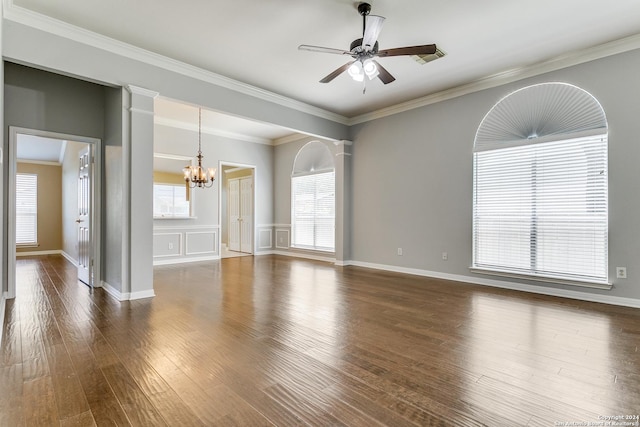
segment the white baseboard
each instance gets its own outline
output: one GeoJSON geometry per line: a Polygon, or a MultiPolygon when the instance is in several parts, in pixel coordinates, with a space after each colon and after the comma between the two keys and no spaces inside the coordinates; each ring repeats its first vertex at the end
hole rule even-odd
{"type": "Polygon", "coordinates": [[[289,251],[269,250],[271,251],[266,251],[258,252],[254,255],[269,255],[269,254],[309,259],[319,261],[323,261],[333,263],[336,261],[334,257],[327,256],[317,255],[310,253],[303,252],[289,251]]]}
{"type": "Polygon", "coordinates": [[[577,291],[530,285],[520,283],[491,279],[487,279],[463,275],[451,274],[419,269],[380,264],[349,260],[351,261],[344,261],[342,265],[350,265],[368,268],[402,273],[448,280],[459,282],[506,289],[579,300],[614,305],[640,308],[640,300],[632,298],[595,294],[577,291]]]}
{"type": "Polygon", "coordinates": [[[6,306],[6,293],[2,293],[0,296],[0,344],[2,343],[4,327],[5,308],[6,306]]]}
{"type": "Polygon", "coordinates": [[[63,250],[61,251],[61,255],[76,267],[78,267],[78,265],[77,260],[73,259],[70,255],[63,250]]]}
{"type": "Polygon", "coordinates": [[[155,297],[155,293],[153,289],[149,290],[129,293],[129,300],[135,300],[149,298],[155,297]]]}
{"type": "Polygon", "coordinates": [[[188,257],[165,259],[157,259],[153,261],[153,266],[167,265],[198,262],[218,260],[221,258],[218,254],[214,256],[192,257],[188,257]]]}
{"type": "Polygon", "coordinates": [[[128,293],[130,292],[123,293],[113,287],[106,282],[102,280],[102,286],[105,291],[117,300],[120,301],[134,300],[155,297],[155,293],[153,289],[144,291],[136,292],[128,293]]]}
{"type": "Polygon", "coordinates": [[[42,250],[44,251],[39,251],[17,252],[16,250],[16,257],[31,256],[36,256],[53,255],[62,254],[63,250],[42,250]]]}
{"type": "Polygon", "coordinates": [[[102,280],[102,287],[106,292],[117,300],[122,301],[126,300],[126,298],[123,298],[123,296],[120,291],[116,289],[106,282],[102,280]]]}

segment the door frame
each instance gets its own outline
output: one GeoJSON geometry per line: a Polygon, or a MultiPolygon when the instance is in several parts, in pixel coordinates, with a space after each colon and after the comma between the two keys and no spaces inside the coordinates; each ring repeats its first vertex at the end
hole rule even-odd
{"type": "Polygon", "coordinates": [[[101,287],[101,214],[102,162],[102,143],[101,139],[90,137],[53,132],[13,126],[9,126],[9,140],[7,161],[8,165],[8,184],[5,188],[9,191],[8,204],[8,215],[7,222],[8,228],[6,257],[7,261],[7,298],[15,298],[16,290],[16,246],[15,242],[16,222],[16,209],[15,200],[17,161],[16,155],[18,134],[36,136],[64,140],[69,140],[93,145],[94,166],[93,170],[91,210],[92,228],[91,260],[93,261],[93,278],[92,287],[101,287]]]}
{"type": "MultiPolygon", "coordinates": [[[[257,167],[253,165],[219,160],[218,165],[219,176],[218,181],[218,220],[219,224],[218,249],[218,255],[221,255],[221,236],[223,224],[222,205],[222,199],[223,167],[232,167],[252,170],[253,184],[253,190],[252,197],[253,201],[252,206],[252,232],[251,255],[255,255],[256,251],[256,214],[257,208],[256,197],[258,184],[257,175],[257,167]]],[[[227,209],[228,207],[228,193],[227,195],[227,209]]],[[[228,219],[228,214],[224,218],[228,219]]]]}

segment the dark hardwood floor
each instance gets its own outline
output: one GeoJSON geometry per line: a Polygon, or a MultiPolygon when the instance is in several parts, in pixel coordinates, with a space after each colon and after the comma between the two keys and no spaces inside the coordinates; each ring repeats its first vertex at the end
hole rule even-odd
{"type": "Polygon", "coordinates": [[[17,266],[17,298],[8,302],[0,358],[0,426],[88,426],[92,425],[205,426],[555,426],[562,422],[597,423],[604,417],[640,414],[640,310],[543,296],[352,267],[339,268],[325,263],[275,256],[231,258],[220,261],[154,268],[156,298],[119,303],[99,288],[93,294],[77,280],[73,266],[60,256],[18,259],[17,266]]]}

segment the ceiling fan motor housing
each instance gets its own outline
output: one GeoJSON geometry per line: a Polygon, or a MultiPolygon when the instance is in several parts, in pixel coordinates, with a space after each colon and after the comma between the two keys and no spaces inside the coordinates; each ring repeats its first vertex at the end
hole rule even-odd
{"type": "MultiPolygon", "coordinates": [[[[360,38],[353,41],[350,46],[350,52],[357,56],[363,53],[364,52],[362,47],[363,39],[364,38],[360,38]]],[[[379,45],[377,41],[376,41],[373,47],[369,53],[373,56],[377,51],[378,53],[378,47],[379,45]]]]}

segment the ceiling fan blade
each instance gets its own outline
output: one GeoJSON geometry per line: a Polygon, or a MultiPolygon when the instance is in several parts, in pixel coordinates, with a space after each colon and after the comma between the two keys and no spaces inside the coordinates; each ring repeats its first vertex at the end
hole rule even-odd
{"type": "Polygon", "coordinates": [[[352,62],[347,63],[335,70],[331,73],[319,81],[322,83],[329,83],[339,75],[345,71],[356,61],[352,61],[352,62]]]}
{"type": "Polygon", "coordinates": [[[364,33],[363,38],[362,47],[364,51],[371,51],[375,44],[381,31],[385,18],[381,16],[373,15],[367,15],[366,18],[366,24],[364,33]]]}
{"type": "Polygon", "coordinates": [[[378,77],[385,85],[395,81],[395,78],[377,61],[373,60],[378,70],[378,77]]]}
{"type": "Polygon", "coordinates": [[[343,50],[331,48],[317,46],[307,45],[301,45],[297,48],[300,50],[303,50],[315,52],[327,53],[345,55],[351,55],[351,52],[343,50]]]}
{"type": "Polygon", "coordinates": [[[435,44],[431,44],[429,45],[425,45],[405,47],[388,49],[378,51],[376,56],[383,57],[395,56],[410,55],[425,55],[437,53],[436,52],[437,49],[435,44]]]}

